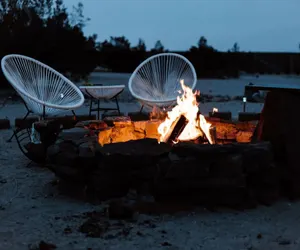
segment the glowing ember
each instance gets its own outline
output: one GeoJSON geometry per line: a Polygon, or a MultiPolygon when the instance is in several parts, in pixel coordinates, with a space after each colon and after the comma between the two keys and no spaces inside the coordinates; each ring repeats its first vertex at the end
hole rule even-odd
{"type": "Polygon", "coordinates": [[[218,108],[213,108],[212,114],[213,113],[214,113],[218,112],[218,108]]]}
{"type": "Polygon", "coordinates": [[[196,97],[200,95],[200,91],[196,91],[193,93],[192,89],[185,85],[183,80],[181,80],[180,83],[183,90],[182,96],[177,96],[177,104],[172,110],[167,113],[167,118],[159,125],[158,130],[160,137],[158,141],[161,142],[165,142],[169,133],[173,123],[182,115],[189,121],[182,132],[174,143],[176,143],[179,141],[187,141],[196,139],[204,134],[208,140],[212,145],[212,139],[210,135],[209,131],[211,124],[206,122],[205,117],[198,113],[199,109],[197,99],[196,97]]]}

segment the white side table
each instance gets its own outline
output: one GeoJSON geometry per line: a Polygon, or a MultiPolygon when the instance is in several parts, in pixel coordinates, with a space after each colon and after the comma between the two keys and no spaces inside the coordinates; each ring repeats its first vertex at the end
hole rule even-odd
{"type": "Polygon", "coordinates": [[[119,111],[118,112],[120,116],[120,109],[118,101],[118,96],[122,93],[125,88],[125,85],[111,85],[107,86],[99,85],[94,85],[92,86],[81,86],[79,87],[83,94],[90,98],[89,116],[91,116],[92,111],[93,112],[97,112],[97,119],[100,119],[100,111],[104,111],[105,112],[113,110],[119,111]],[[114,100],[116,104],[116,108],[101,108],[100,105],[100,101],[103,100],[114,100]],[[97,106],[95,109],[93,106],[93,101],[95,101],[96,99],[97,106]]]}

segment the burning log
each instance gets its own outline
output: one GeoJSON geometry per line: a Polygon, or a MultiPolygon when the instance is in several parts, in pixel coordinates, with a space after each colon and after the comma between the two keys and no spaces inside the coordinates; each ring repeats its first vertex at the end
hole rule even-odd
{"type": "Polygon", "coordinates": [[[217,138],[216,127],[210,127],[210,131],[209,129],[211,140],[212,138],[212,144],[217,144],[217,138]]]}
{"type": "Polygon", "coordinates": [[[166,134],[165,134],[164,138],[161,139],[161,141],[172,144],[176,142],[178,137],[184,129],[188,122],[186,118],[182,115],[181,115],[173,122],[170,128],[166,134]]]}

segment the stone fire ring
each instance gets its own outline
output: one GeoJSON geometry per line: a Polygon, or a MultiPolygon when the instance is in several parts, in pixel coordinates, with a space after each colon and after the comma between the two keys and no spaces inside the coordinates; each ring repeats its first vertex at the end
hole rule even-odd
{"type": "MultiPolygon", "coordinates": [[[[119,197],[124,197],[130,189],[134,189],[139,195],[152,196],[158,202],[184,203],[193,205],[216,206],[224,206],[238,208],[254,207],[259,204],[271,204],[280,197],[280,170],[274,163],[271,147],[268,142],[252,143],[233,143],[221,145],[205,145],[189,142],[177,144],[173,146],[163,143],[158,144],[154,134],[156,129],[140,130],[140,137],[130,141],[111,143],[112,133],[134,134],[130,125],[126,129],[126,123],[133,124],[127,121],[121,126],[114,123],[113,129],[103,122],[81,122],[77,127],[63,132],[55,144],[49,147],[47,154],[47,165],[68,188],[70,192],[74,190],[81,190],[85,199],[101,201],[119,197]],[[106,133],[107,139],[102,148],[99,143],[101,133],[106,133]]],[[[230,129],[235,129],[235,134],[240,132],[234,124],[229,124],[230,129]]],[[[224,136],[220,132],[218,136],[224,136]]]]}

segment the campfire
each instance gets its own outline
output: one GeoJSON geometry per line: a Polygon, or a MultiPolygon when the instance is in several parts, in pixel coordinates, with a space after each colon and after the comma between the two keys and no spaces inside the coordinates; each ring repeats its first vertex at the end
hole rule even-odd
{"type": "Polygon", "coordinates": [[[159,142],[164,142],[177,143],[180,141],[188,141],[197,139],[200,137],[206,137],[209,143],[212,144],[213,142],[210,133],[211,124],[207,122],[205,118],[199,111],[198,102],[196,97],[200,95],[200,91],[195,91],[195,94],[190,88],[185,85],[183,80],[180,81],[183,92],[182,96],[177,96],[177,104],[172,110],[168,112],[165,120],[159,125],[158,130],[160,135],[159,142]]]}
{"type": "Polygon", "coordinates": [[[206,120],[203,114],[200,113],[199,106],[197,99],[200,94],[200,90],[193,91],[192,89],[185,85],[183,80],[180,81],[182,89],[177,98],[177,105],[171,110],[167,112],[156,107],[155,106],[149,116],[150,120],[144,121],[131,121],[130,117],[109,117],[103,120],[109,126],[102,129],[99,133],[98,140],[100,145],[121,142],[126,142],[132,140],[137,140],[146,138],[157,139],[158,143],[167,143],[173,145],[182,142],[190,141],[199,144],[215,144],[217,141],[216,127],[206,120]]]}

